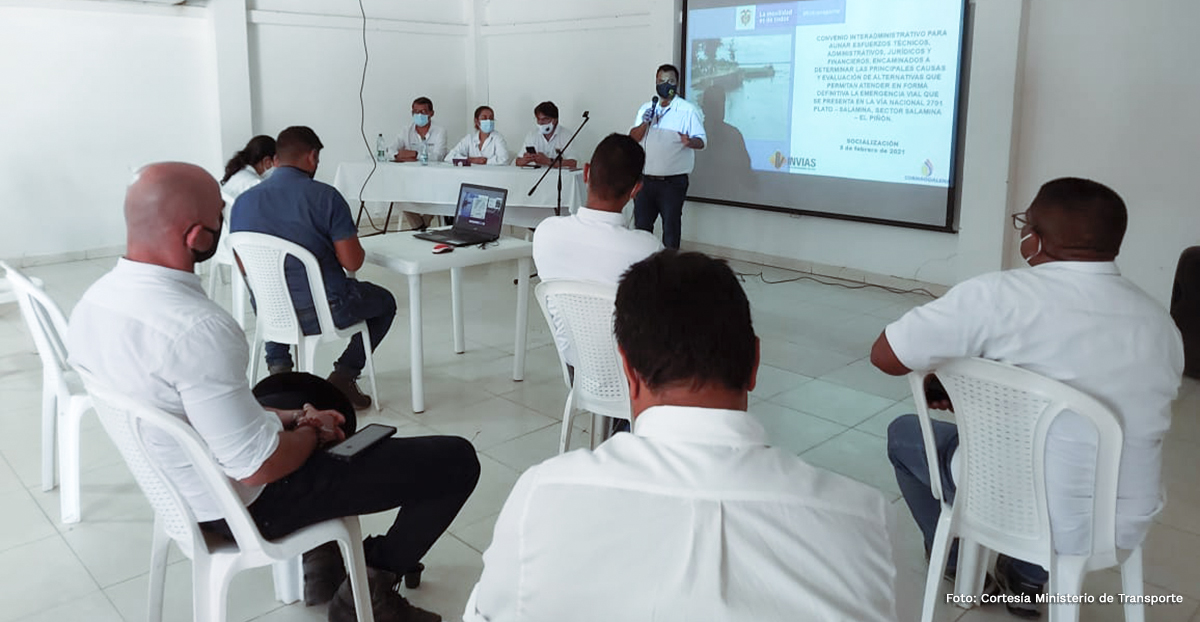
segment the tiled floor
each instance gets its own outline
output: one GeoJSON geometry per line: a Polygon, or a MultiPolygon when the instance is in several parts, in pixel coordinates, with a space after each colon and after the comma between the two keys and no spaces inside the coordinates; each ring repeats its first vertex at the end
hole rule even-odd
{"type": "MultiPolygon", "coordinates": [[[[515,263],[467,270],[466,313],[468,352],[452,354],[447,279],[435,277],[425,279],[426,412],[415,416],[409,409],[406,285],[401,278],[376,268],[364,268],[359,277],[388,286],[401,300],[396,329],[375,355],[386,421],[406,435],[443,433],[463,435],[477,445],[484,470],[477,490],[451,528],[427,556],[423,585],[405,594],[416,603],[456,620],[482,567],[480,555],[489,543],[495,517],[521,470],[555,454],[565,390],[553,345],[535,304],[531,309],[528,357],[525,382],[511,381],[515,263]]],[[[0,477],[0,620],[89,621],[143,620],[145,610],[152,513],[94,416],[84,417],[82,452],[82,522],[68,527],[58,521],[58,493],[40,491],[39,444],[40,366],[15,304],[0,307],[0,477]]],[[[926,298],[869,290],[850,290],[804,281],[772,286],[752,279],[744,283],[755,310],[756,329],[762,338],[762,366],[751,409],[767,428],[775,441],[813,463],[876,486],[895,502],[902,518],[902,602],[917,606],[925,570],[918,533],[904,508],[884,453],[886,425],[894,415],[912,410],[905,381],[877,373],[866,359],[870,344],[885,324],[926,298]]],[[[1148,607],[1147,620],[1200,622],[1200,489],[1200,384],[1187,381],[1176,405],[1174,426],[1164,451],[1169,503],[1145,544],[1147,593],[1182,595],[1183,604],[1148,607]]],[[[230,596],[229,620],[324,621],[324,607],[284,606],[274,600],[269,570],[256,570],[236,577],[230,596]]],[[[29,268],[68,312],[91,282],[110,268],[114,258],[29,268]]],[[[190,563],[174,551],[167,579],[167,620],[190,620],[190,563]]],[[[975,622],[1012,619],[998,605],[967,611],[943,605],[937,619],[975,622]]],[[[1119,575],[1106,571],[1090,575],[1084,590],[1094,594],[1119,592],[1119,575]]],[[[1122,620],[1120,606],[1095,604],[1083,607],[1082,620],[1122,620]]],[[[382,531],[391,522],[387,514],[365,517],[365,531],[382,531]]],[[[589,422],[580,418],[572,444],[584,444],[589,422]]],[[[336,352],[330,347],[319,353],[318,369],[326,369],[336,352]]],[[[786,270],[767,269],[770,278],[786,277],[786,270]]],[[[757,274],[760,266],[734,265],[757,274]]]]}

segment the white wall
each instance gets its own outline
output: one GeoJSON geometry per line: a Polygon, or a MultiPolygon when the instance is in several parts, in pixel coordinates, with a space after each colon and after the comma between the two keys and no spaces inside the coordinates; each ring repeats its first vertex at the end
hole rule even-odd
{"type": "Polygon", "coordinates": [[[103,3],[44,2],[54,8],[0,7],[0,72],[5,84],[0,106],[0,258],[17,259],[28,256],[55,255],[124,244],[122,205],[124,188],[132,169],[148,162],[167,159],[192,161],[214,170],[219,166],[218,119],[212,98],[216,83],[210,29],[202,11],[171,9],[115,11],[103,3]]]}
{"type": "Polygon", "coordinates": [[[1106,183],[1123,196],[1129,211],[1129,227],[1118,262],[1124,274],[1163,303],[1168,302],[1177,258],[1183,248],[1200,243],[1200,204],[1193,186],[1200,157],[1200,81],[1194,63],[1195,25],[1200,23],[1200,4],[1187,0],[1132,3],[1114,0],[1096,0],[1086,3],[1036,0],[1031,6],[1018,167],[1018,194],[1028,201],[1044,181],[1061,176],[1085,176],[1106,183]]]}
{"type": "MultiPolygon", "coordinates": [[[[429,96],[435,103],[435,122],[446,127],[452,142],[466,133],[474,106],[465,77],[467,26],[461,22],[461,11],[448,11],[438,23],[398,17],[394,9],[388,18],[369,17],[367,36],[369,59],[362,98],[368,146],[361,137],[359,88],[364,64],[361,17],[344,17],[253,10],[249,35],[253,124],[257,132],[274,135],[289,125],[311,125],[325,146],[317,178],[331,183],[339,161],[368,159],[380,132],[390,141],[411,123],[411,101],[418,96],[429,96]]],[[[453,5],[457,3],[404,3],[386,3],[424,9],[412,15],[429,20],[428,4],[453,5]]]]}

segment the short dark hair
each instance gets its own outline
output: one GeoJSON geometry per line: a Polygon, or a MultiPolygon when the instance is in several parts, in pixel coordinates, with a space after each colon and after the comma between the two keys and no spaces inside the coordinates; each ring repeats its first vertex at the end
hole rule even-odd
{"type": "Polygon", "coordinates": [[[674,65],[670,64],[663,64],[658,67],[656,74],[664,71],[673,73],[678,83],[680,77],[680,73],[678,69],[674,65]]]}
{"type": "Polygon", "coordinates": [[[478,120],[483,111],[488,110],[494,113],[494,109],[487,105],[481,105],[475,109],[474,115],[474,119],[478,120]]]}
{"type": "Polygon", "coordinates": [[[626,134],[612,133],[599,143],[593,153],[590,162],[588,187],[590,192],[595,193],[601,200],[613,200],[627,195],[641,179],[643,169],[645,162],[645,152],[639,143],[626,134]]]}
{"type": "Polygon", "coordinates": [[[1031,204],[1030,213],[1037,223],[1034,228],[1060,251],[1088,252],[1115,256],[1119,251],[1127,226],[1128,217],[1126,205],[1119,195],[1110,188],[1093,180],[1069,177],[1052,180],[1043,185],[1031,204]]]}
{"type": "Polygon", "coordinates": [[[683,383],[696,390],[713,381],[730,390],[749,390],[757,355],[757,340],[753,329],[749,302],[735,275],[725,261],[697,253],[666,249],[634,264],[621,278],[616,296],[614,327],[617,341],[628,365],[652,391],[683,383]]]}
{"type": "Polygon", "coordinates": [[[434,110],[433,103],[428,97],[422,96],[413,100],[412,105],[425,105],[429,107],[432,112],[434,110]]]}
{"type": "Polygon", "coordinates": [[[276,155],[282,159],[292,159],[313,150],[323,149],[323,145],[314,131],[306,126],[292,126],[283,130],[276,139],[276,155]]]}
{"type": "Polygon", "coordinates": [[[539,114],[557,120],[559,117],[559,109],[553,102],[545,101],[538,104],[534,109],[535,115],[539,114]]]}

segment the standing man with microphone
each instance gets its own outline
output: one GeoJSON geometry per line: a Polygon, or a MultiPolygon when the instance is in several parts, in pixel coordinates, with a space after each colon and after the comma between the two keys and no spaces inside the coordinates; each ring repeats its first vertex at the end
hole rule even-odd
{"type": "Polygon", "coordinates": [[[679,96],[679,70],[672,65],[664,63],[656,72],[656,96],[640,107],[629,135],[644,146],[646,154],[642,189],[634,199],[635,228],[653,233],[655,221],[662,215],[663,227],[662,240],[665,247],[678,249],[680,245],[682,210],[689,182],[688,176],[694,168],[694,150],[705,148],[706,139],[702,112],[698,107],[679,96]]]}

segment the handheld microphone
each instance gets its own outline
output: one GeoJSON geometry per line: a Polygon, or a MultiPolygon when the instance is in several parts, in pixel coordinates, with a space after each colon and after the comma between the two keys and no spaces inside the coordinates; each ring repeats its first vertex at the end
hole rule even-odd
{"type": "Polygon", "coordinates": [[[657,115],[656,108],[660,98],[656,95],[652,97],[651,106],[649,111],[651,114],[651,125],[657,119],[657,115]]]}

